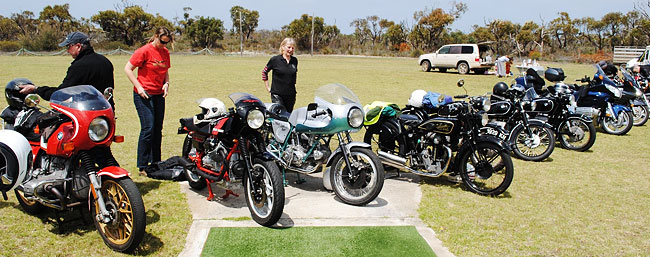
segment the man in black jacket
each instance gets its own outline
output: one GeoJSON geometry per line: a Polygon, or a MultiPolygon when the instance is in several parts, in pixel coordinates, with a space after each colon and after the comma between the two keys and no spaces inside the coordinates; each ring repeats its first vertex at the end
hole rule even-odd
{"type": "MultiPolygon", "coordinates": [[[[42,86],[38,87],[34,85],[20,85],[21,90],[20,93],[27,94],[34,92],[44,99],[49,101],[50,97],[56,90],[77,85],[92,85],[98,90],[103,93],[106,88],[110,87],[114,87],[113,65],[105,56],[95,53],[90,43],[88,36],[81,32],[72,32],[66,37],[64,41],[59,44],[60,47],[67,47],[67,51],[74,59],[67,71],[67,74],[62,83],[57,87],[52,87],[42,86]]],[[[111,106],[114,106],[113,99],[110,99],[111,106]]]]}

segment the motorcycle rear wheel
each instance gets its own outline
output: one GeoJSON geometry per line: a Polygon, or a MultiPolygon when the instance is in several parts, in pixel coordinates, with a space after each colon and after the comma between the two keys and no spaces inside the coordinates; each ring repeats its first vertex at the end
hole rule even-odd
{"type": "Polygon", "coordinates": [[[17,189],[15,189],[15,194],[20,206],[26,213],[34,215],[37,214],[42,213],[45,209],[46,207],[40,203],[36,201],[26,199],[23,192],[17,189]]]}
{"type": "Polygon", "coordinates": [[[648,120],[649,110],[648,106],[642,105],[637,105],[639,106],[634,106],[633,109],[634,126],[643,126],[648,120]]]}
{"type": "Polygon", "coordinates": [[[369,149],[355,147],[350,150],[351,159],[358,163],[362,170],[359,170],[359,174],[355,177],[351,177],[350,169],[347,165],[343,154],[339,153],[333,157],[330,175],[330,180],[332,184],[332,188],[336,195],[344,202],[351,205],[355,205],[359,206],[364,205],[374,200],[382,190],[384,181],[384,169],[377,155],[369,149]]]}
{"type": "Polygon", "coordinates": [[[92,214],[94,223],[105,244],[115,251],[122,252],[131,252],[136,249],[142,240],[145,232],[146,220],[145,209],[140,192],[134,182],[128,177],[116,179],[108,177],[103,177],[102,184],[101,193],[105,202],[107,210],[111,213],[112,221],[108,225],[98,221],[96,217],[100,212],[98,205],[94,198],[90,196],[90,213],[92,214]]]}
{"type": "Polygon", "coordinates": [[[457,171],[460,173],[463,183],[470,191],[480,195],[495,196],[499,195],[506,191],[512,181],[514,173],[514,169],[511,156],[497,144],[486,142],[482,142],[462,154],[457,171]],[[499,164],[502,164],[499,169],[499,164]]]}
{"type": "Polygon", "coordinates": [[[285,195],[283,181],[281,173],[277,165],[271,161],[264,161],[257,158],[253,160],[253,169],[250,173],[260,172],[263,176],[252,179],[255,186],[252,186],[248,177],[250,172],[246,172],[243,179],[245,195],[247,205],[254,221],[263,226],[269,227],[275,224],[280,218],[283,212],[285,195]]]}
{"type": "Polygon", "coordinates": [[[578,119],[571,119],[562,123],[558,129],[558,138],[560,142],[563,147],[570,150],[581,151],[585,151],[591,148],[595,142],[596,138],[596,129],[592,122],[586,122],[582,120],[578,119]],[[574,132],[571,131],[571,126],[574,130],[574,132]]]}
{"type": "MultiPolygon", "coordinates": [[[[204,189],[207,185],[206,179],[192,171],[197,167],[193,166],[192,168],[184,168],[184,174],[186,179],[191,188],[196,190],[200,190],[204,189]]],[[[192,139],[188,135],[185,139],[183,144],[182,153],[182,157],[188,159],[190,151],[193,147],[192,143],[192,139]]]]}
{"type": "Polygon", "coordinates": [[[609,134],[618,135],[624,135],[628,133],[632,129],[633,125],[634,115],[630,112],[624,111],[626,112],[621,112],[618,116],[618,120],[613,117],[606,117],[601,120],[600,124],[604,131],[609,134]]]}
{"type": "Polygon", "coordinates": [[[541,125],[533,124],[528,124],[532,133],[532,137],[528,135],[525,128],[521,126],[516,127],[512,134],[511,138],[513,145],[513,152],[516,157],[528,161],[541,161],[549,157],[553,152],[555,144],[554,132],[548,128],[541,125]]]}

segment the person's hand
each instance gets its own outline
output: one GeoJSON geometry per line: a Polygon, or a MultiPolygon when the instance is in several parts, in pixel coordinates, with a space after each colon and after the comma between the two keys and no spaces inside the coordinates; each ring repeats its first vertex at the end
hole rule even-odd
{"type": "Polygon", "coordinates": [[[168,94],[169,86],[169,82],[167,82],[163,84],[162,88],[164,93],[163,94],[163,98],[165,98],[168,94]]]}
{"type": "Polygon", "coordinates": [[[35,85],[31,84],[26,84],[22,85],[17,86],[22,89],[18,92],[22,94],[27,94],[31,93],[35,91],[37,87],[35,85]]]}
{"type": "Polygon", "coordinates": [[[149,99],[149,95],[146,92],[142,87],[137,87],[136,90],[137,90],[137,94],[142,98],[145,99],[149,99]]]}
{"type": "Polygon", "coordinates": [[[268,84],[268,81],[264,81],[265,85],[266,88],[269,93],[270,93],[270,88],[268,84]]]}

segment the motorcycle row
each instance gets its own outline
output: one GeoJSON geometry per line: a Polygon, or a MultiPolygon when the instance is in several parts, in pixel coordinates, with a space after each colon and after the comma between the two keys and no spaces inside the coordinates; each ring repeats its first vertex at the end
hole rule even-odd
{"type": "MultiPolygon", "coordinates": [[[[581,85],[565,85],[563,69],[547,68],[543,77],[533,68],[509,86],[501,81],[494,86],[492,94],[471,97],[466,94],[452,97],[419,90],[414,91],[404,109],[389,102],[376,101],[364,107],[353,92],[342,84],[329,84],[316,89],[313,103],[289,113],[281,105],[265,103],[249,93],[234,93],[228,96],[235,106],[228,108],[217,98],[199,99],[201,112],[191,117],[180,119],[178,134],[185,134],[182,150],[182,166],[190,187],[199,190],[208,187],[210,201],[214,196],[210,184],[219,185],[232,195],[233,189],[243,187],[248,208],[254,221],[264,226],[272,226],[281,218],[284,206],[285,171],[307,174],[323,171],[323,185],[345,203],[360,206],[373,201],[382,190],[386,169],[395,169],[429,177],[447,176],[464,184],[469,191],[482,195],[495,196],[504,193],[512,182],[514,170],[511,154],[523,160],[540,161],[551,155],[557,139],[564,148],[585,152],[595,143],[597,125],[608,133],[619,135],[627,133],[633,125],[642,125],[648,120],[648,77],[622,70],[620,78],[614,65],[594,65],[595,76],[581,79],[581,85]],[[350,133],[359,132],[365,126],[364,142],[354,141],[350,133]],[[552,84],[546,87],[544,77],[552,84]]],[[[0,132],[0,179],[0,190],[6,201],[8,192],[14,191],[20,205],[27,213],[36,214],[48,207],[62,212],[87,203],[97,230],[106,244],[115,251],[131,252],[141,243],[145,229],[145,210],[141,195],[126,170],[120,167],[110,151],[110,144],[123,142],[123,137],[115,134],[115,116],[108,101],[112,96],[112,88],[102,93],[91,86],[83,85],[61,89],[52,94],[48,107],[42,106],[37,95],[20,95],[18,85],[33,83],[26,79],[15,79],[6,84],[5,95],[9,105],[1,114],[5,127],[0,132]]],[[[463,88],[465,82],[459,79],[457,86],[463,88]]]]}

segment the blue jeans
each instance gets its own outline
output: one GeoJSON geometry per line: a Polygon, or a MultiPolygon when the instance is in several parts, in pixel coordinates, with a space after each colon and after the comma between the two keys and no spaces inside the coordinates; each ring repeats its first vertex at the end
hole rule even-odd
{"type": "Polygon", "coordinates": [[[141,169],[147,167],[149,164],[161,161],[162,128],[163,124],[165,107],[165,99],[160,95],[151,95],[149,99],[144,99],[134,92],[133,95],[134,103],[140,120],[141,128],[138,144],[137,153],[137,166],[141,169]]]}

